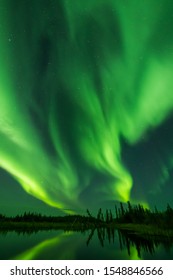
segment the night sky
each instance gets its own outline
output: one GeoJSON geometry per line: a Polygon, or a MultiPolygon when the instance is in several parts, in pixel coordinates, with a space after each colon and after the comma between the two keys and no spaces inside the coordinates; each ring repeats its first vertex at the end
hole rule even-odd
{"type": "Polygon", "coordinates": [[[57,213],[68,209],[78,212],[85,210],[111,206],[120,201],[125,202],[129,200],[133,203],[141,203],[149,207],[165,208],[167,204],[173,205],[173,0],[90,0],[86,1],[70,0],[0,0],[0,199],[0,212],[15,213],[27,210],[48,213],[57,213]]]}

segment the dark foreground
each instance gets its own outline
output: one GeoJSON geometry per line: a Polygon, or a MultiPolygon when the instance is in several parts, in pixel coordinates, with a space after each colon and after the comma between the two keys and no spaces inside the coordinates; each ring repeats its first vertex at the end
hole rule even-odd
{"type": "Polygon", "coordinates": [[[173,210],[168,204],[166,211],[158,211],[155,207],[155,211],[151,211],[147,209],[144,209],[141,205],[133,206],[128,202],[126,206],[121,203],[119,208],[115,207],[115,216],[113,216],[112,211],[107,209],[103,215],[102,209],[99,209],[97,216],[95,218],[87,209],[87,215],[83,216],[79,215],[68,215],[61,217],[44,216],[40,214],[28,213],[24,213],[24,215],[13,217],[7,217],[0,214],[0,231],[3,232],[11,231],[20,232],[35,232],[43,230],[53,230],[76,231],[82,231],[100,229],[118,229],[127,233],[142,236],[146,238],[150,238],[150,237],[159,239],[168,238],[173,239],[173,210]]]}

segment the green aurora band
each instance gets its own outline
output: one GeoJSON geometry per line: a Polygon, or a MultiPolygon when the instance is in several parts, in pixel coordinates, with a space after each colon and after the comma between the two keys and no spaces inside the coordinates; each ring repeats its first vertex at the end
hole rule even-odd
{"type": "Polygon", "coordinates": [[[133,186],[133,179],[122,160],[122,140],[133,146],[144,138],[146,134],[159,126],[170,114],[173,108],[173,33],[172,0],[90,0],[86,1],[72,0],[0,0],[0,159],[0,166],[15,178],[28,193],[52,206],[61,208],[80,209],[85,208],[90,203],[98,207],[104,201],[113,200],[126,201],[131,199],[131,193],[133,186]]]}

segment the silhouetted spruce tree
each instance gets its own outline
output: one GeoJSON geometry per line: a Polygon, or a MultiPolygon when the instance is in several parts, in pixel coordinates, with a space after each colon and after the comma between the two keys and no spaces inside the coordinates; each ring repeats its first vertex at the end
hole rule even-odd
{"type": "Polygon", "coordinates": [[[102,209],[100,208],[97,215],[97,219],[100,220],[101,220],[102,213],[102,209]]]}
{"type": "Polygon", "coordinates": [[[92,218],[93,218],[93,217],[89,211],[88,209],[86,210],[89,217],[92,218]]]}
{"type": "Polygon", "coordinates": [[[101,217],[101,219],[104,223],[104,216],[102,212],[101,217]]]}
{"type": "Polygon", "coordinates": [[[121,214],[122,219],[123,218],[125,214],[125,212],[122,202],[120,202],[120,206],[121,212],[120,211],[121,214]]]}
{"type": "Polygon", "coordinates": [[[109,221],[109,213],[107,209],[106,210],[106,220],[105,218],[107,224],[109,221]]]}
{"type": "Polygon", "coordinates": [[[129,213],[133,213],[133,209],[131,205],[130,201],[127,202],[128,208],[129,213]]]}
{"type": "Polygon", "coordinates": [[[169,206],[171,205],[167,204],[167,208],[165,212],[164,219],[164,221],[165,227],[170,228],[172,228],[173,226],[173,209],[169,206]]]}
{"type": "Polygon", "coordinates": [[[118,219],[119,219],[118,210],[116,204],[115,206],[115,214],[116,214],[115,218],[118,219]]]}
{"type": "Polygon", "coordinates": [[[154,206],[154,210],[155,214],[158,214],[159,213],[157,208],[158,207],[154,206]]]}
{"type": "Polygon", "coordinates": [[[109,212],[109,222],[112,222],[113,221],[113,217],[111,209],[109,212]]]}

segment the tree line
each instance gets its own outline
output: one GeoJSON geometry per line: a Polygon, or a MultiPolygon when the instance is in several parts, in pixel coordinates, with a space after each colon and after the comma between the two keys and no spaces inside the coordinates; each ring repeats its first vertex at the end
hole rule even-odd
{"type": "Polygon", "coordinates": [[[118,208],[116,204],[114,210],[108,209],[105,210],[99,209],[96,216],[93,216],[87,208],[86,215],[77,215],[55,216],[48,216],[36,213],[26,212],[24,214],[13,217],[7,217],[4,215],[0,214],[0,222],[38,222],[67,223],[90,223],[100,225],[116,224],[131,223],[135,224],[156,225],[165,228],[173,228],[173,210],[168,203],[165,211],[159,211],[156,207],[152,210],[145,208],[140,204],[136,205],[132,205],[129,201],[124,205],[121,201],[118,208]]]}

